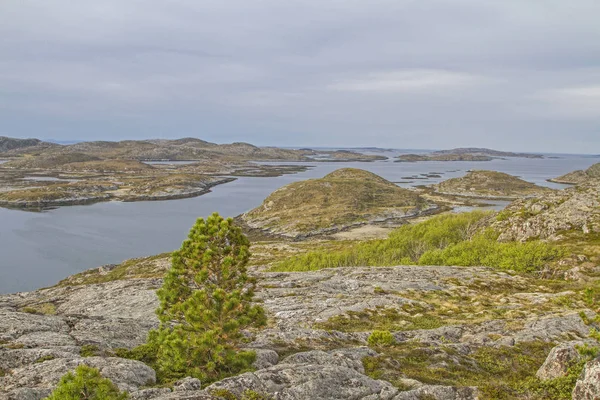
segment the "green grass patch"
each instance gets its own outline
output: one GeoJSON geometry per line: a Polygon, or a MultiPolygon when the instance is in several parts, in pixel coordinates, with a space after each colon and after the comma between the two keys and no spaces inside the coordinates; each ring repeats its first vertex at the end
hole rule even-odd
{"type": "Polygon", "coordinates": [[[561,248],[538,241],[523,243],[514,242],[502,243],[497,241],[498,234],[491,230],[481,231],[483,221],[491,215],[484,212],[476,211],[469,213],[440,215],[415,225],[405,225],[392,232],[388,239],[352,244],[338,251],[329,251],[317,250],[288,258],[275,264],[270,270],[275,271],[308,271],[326,268],[361,266],[428,265],[488,266],[506,270],[514,270],[518,272],[532,272],[540,269],[548,263],[561,258],[564,252],[561,248]]]}

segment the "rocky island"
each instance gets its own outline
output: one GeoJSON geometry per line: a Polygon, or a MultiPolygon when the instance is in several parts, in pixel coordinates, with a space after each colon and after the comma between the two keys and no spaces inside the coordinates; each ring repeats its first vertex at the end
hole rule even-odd
{"type": "Polygon", "coordinates": [[[590,180],[600,179],[600,163],[596,163],[587,169],[574,171],[561,176],[550,180],[552,182],[567,184],[582,184],[590,180]]]}
{"type": "Polygon", "coordinates": [[[263,148],[244,143],[237,143],[220,145],[192,138],[173,140],[126,141],[118,142],[83,142],[65,146],[41,141],[37,139],[15,139],[0,137],[0,156],[8,161],[0,165],[0,206],[16,208],[35,209],[72,205],[87,204],[102,201],[132,201],[165,200],[197,196],[209,192],[211,187],[231,181],[240,176],[274,176],[306,170],[308,167],[300,165],[271,165],[259,164],[254,161],[354,161],[367,162],[386,158],[347,151],[320,152],[308,149],[292,150],[269,147],[263,148]],[[160,164],[147,162],[156,160],[164,162],[160,164]],[[180,160],[191,161],[181,164],[180,160]]]}
{"type": "Polygon", "coordinates": [[[517,198],[549,195],[554,191],[548,188],[536,185],[508,174],[494,171],[478,170],[468,172],[465,176],[446,180],[434,186],[435,192],[440,194],[490,199],[506,199],[513,200],[517,198]]]}
{"type": "Polygon", "coordinates": [[[429,204],[413,191],[402,188],[372,173],[357,169],[345,168],[334,171],[322,178],[293,183],[279,189],[266,198],[262,205],[244,214],[241,218],[249,227],[273,234],[296,238],[337,232],[348,228],[376,222],[397,221],[423,214],[436,208],[435,204],[429,204]]]}
{"type": "Polygon", "coordinates": [[[427,154],[406,154],[398,156],[395,161],[400,162],[438,161],[490,161],[496,158],[514,157],[535,158],[543,158],[543,155],[523,153],[506,152],[483,148],[458,148],[454,149],[437,151],[427,154]]]}

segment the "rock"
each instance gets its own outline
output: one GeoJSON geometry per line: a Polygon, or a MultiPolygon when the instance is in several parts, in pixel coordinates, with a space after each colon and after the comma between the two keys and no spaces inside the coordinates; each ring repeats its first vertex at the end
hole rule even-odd
{"type": "Polygon", "coordinates": [[[492,227],[500,232],[499,240],[506,241],[514,240],[525,241],[531,238],[536,238],[552,240],[559,238],[560,234],[567,231],[578,231],[590,233],[600,230],[600,182],[596,180],[567,189],[551,192],[542,197],[517,200],[510,204],[502,213],[503,218],[493,223],[492,227]],[[543,202],[545,206],[540,212],[536,206],[539,202],[543,202]]]}
{"type": "Polygon", "coordinates": [[[65,358],[69,359],[80,358],[78,346],[73,348],[51,349],[38,349],[40,348],[30,349],[25,348],[19,349],[0,349],[0,364],[4,368],[13,369],[36,363],[45,358],[55,359],[58,358],[65,358]]]}
{"type": "Polygon", "coordinates": [[[388,382],[374,380],[350,368],[334,365],[298,364],[287,364],[281,363],[275,366],[252,373],[247,373],[218,382],[210,386],[205,390],[209,393],[215,389],[225,389],[238,396],[248,389],[261,393],[276,395],[277,399],[358,399],[374,398],[391,400],[398,391],[388,382]]]}
{"type": "Polygon", "coordinates": [[[175,392],[200,390],[201,388],[201,382],[198,378],[187,377],[174,383],[173,388],[175,392]]]}
{"type": "MultiPolygon", "coordinates": [[[[346,356],[343,352],[334,351],[330,353],[318,350],[313,351],[298,353],[289,356],[281,362],[285,364],[300,364],[323,365],[338,366],[355,370],[360,373],[364,373],[364,368],[362,364],[362,358],[346,356]]],[[[377,355],[377,352],[372,351],[371,355],[377,355]]]]}
{"type": "Polygon", "coordinates": [[[576,385],[572,393],[572,400],[596,400],[600,398],[600,359],[596,358],[586,364],[582,373],[576,383],[576,385]]]}
{"type": "Polygon", "coordinates": [[[582,342],[571,342],[558,345],[551,350],[544,363],[539,369],[536,374],[537,377],[542,380],[548,380],[565,376],[570,366],[582,358],[576,348],[576,344],[582,344],[582,342]]]}
{"type": "Polygon", "coordinates": [[[150,388],[134,392],[130,394],[130,399],[135,400],[147,400],[161,398],[164,396],[170,395],[172,393],[170,389],[166,388],[150,388]]]}
{"type": "Polygon", "coordinates": [[[10,311],[5,309],[0,309],[0,340],[13,340],[28,333],[41,332],[68,333],[69,327],[62,318],[54,316],[49,316],[10,311]]]}
{"type": "Polygon", "coordinates": [[[420,400],[424,399],[439,400],[478,400],[478,392],[476,388],[470,387],[456,387],[432,385],[426,385],[416,389],[400,393],[392,400],[420,400]]]}
{"type": "Polygon", "coordinates": [[[84,364],[99,369],[101,374],[115,383],[121,390],[134,391],[143,386],[154,384],[157,380],[154,370],[141,362],[137,361],[113,357],[104,358],[100,357],[89,357],[74,359],[56,359],[37,364],[32,364],[25,367],[14,369],[11,375],[4,378],[4,390],[11,392],[27,389],[36,390],[54,388],[62,376],[73,370],[79,365],[84,364]]]}
{"type": "Polygon", "coordinates": [[[582,272],[580,267],[575,267],[565,271],[564,275],[564,279],[566,280],[575,281],[584,281],[588,279],[588,277],[582,272]]]}
{"type": "Polygon", "coordinates": [[[256,369],[263,369],[271,366],[277,364],[279,360],[279,356],[276,351],[267,349],[243,349],[253,351],[256,353],[256,359],[252,365],[256,369]]]}

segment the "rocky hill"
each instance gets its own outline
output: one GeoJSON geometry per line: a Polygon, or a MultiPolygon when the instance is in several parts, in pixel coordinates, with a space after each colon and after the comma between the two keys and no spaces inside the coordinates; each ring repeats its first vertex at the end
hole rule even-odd
{"type": "Polygon", "coordinates": [[[43,142],[38,139],[23,139],[11,138],[3,136],[0,136],[0,154],[5,153],[12,151],[17,151],[23,149],[30,149],[35,148],[35,149],[52,147],[59,146],[51,143],[43,142]]]}
{"type": "Polygon", "coordinates": [[[442,182],[434,186],[436,192],[444,194],[474,197],[491,198],[514,199],[523,197],[542,196],[550,194],[554,191],[545,187],[541,187],[508,174],[494,171],[478,170],[469,172],[465,176],[458,178],[453,178],[442,182]]]}
{"type": "Polygon", "coordinates": [[[534,238],[557,240],[567,236],[581,234],[600,233],[600,185],[598,181],[592,181],[572,188],[551,192],[541,197],[521,199],[510,204],[504,211],[500,213],[493,227],[501,232],[500,240],[514,240],[523,241],[534,238]]]}
{"type": "Polygon", "coordinates": [[[600,179],[600,163],[597,163],[585,170],[577,170],[566,174],[556,178],[549,180],[557,183],[574,184],[578,184],[585,183],[591,180],[600,179]]]}
{"type": "Polygon", "coordinates": [[[372,173],[358,169],[345,168],[333,172],[320,179],[314,179],[290,184],[279,189],[266,198],[262,205],[241,216],[243,221],[252,228],[264,230],[274,234],[294,237],[336,232],[345,228],[375,221],[396,220],[417,215],[433,207],[425,202],[421,197],[414,192],[400,187],[372,173]]]}

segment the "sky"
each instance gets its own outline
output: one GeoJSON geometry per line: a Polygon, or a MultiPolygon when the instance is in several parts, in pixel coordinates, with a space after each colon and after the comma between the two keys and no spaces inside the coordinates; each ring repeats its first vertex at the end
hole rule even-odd
{"type": "Polygon", "coordinates": [[[518,151],[600,153],[600,0],[225,0],[215,1],[197,0],[1,0],[0,5],[0,136],[66,140],[109,140],[194,137],[219,143],[243,141],[259,145],[300,146],[365,146],[436,149],[472,146],[518,151]]]}

